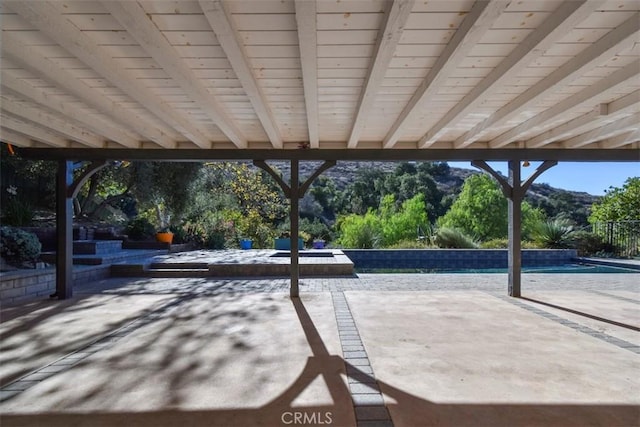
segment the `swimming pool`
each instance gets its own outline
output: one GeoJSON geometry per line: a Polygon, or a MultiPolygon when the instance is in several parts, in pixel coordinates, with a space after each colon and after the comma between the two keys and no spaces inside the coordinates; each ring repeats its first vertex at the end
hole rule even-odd
{"type": "MultiPolygon", "coordinates": [[[[555,266],[525,267],[521,268],[523,273],[578,273],[588,274],[609,273],[640,273],[640,271],[632,269],[612,266],[584,264],[566,264],[555,266]]],[[[397,269],[383,268],[379,269],[369,268],[355,268],[356,273],[414,273],[437,274],[484,274],[505,273],[509,272],[506,268],[458,269],[397,269]]]]}

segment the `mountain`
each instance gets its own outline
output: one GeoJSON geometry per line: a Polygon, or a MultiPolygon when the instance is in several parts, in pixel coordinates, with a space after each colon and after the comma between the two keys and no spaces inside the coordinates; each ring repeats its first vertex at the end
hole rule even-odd
{"type": "MultiPolygon", "coordinates": [[[[548,216],[553,217],[562,212],[580,225],[586,225],[591,205],[601,198],[584,192],[579,192],[556,188],[544,183],[534,183],[527,192],[526,199],[532,206],[542,208],[548,216]]],[[[338,190],[343,191],[347,186],[355,181],[360,171],[378,169],[385,173],[393,173],[400,163],[396,162],[369,162],[339,161],[335,166],[324,172],[323,176],[330,178],[334,181],[338,190]]],[[[473,174],[484,172],[467,169],[450,167],[446,173],[433,176],[439,190],[448,195],[458,195],[466,178],[473,174]]],[[[300,162],[300,175],[302,180],[311,175],[315,169],[320,166],[323,162],[300,162]]],[[[286,178],[290,175],[290,162],[269,162],[280,170],[286,178]]]]}

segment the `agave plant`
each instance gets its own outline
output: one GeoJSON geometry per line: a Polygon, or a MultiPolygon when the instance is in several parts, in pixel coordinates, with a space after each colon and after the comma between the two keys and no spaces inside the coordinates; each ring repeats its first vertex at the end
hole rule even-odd
{"type": "Polygon", "coordinates": [[[470,249],[474,249],[478,247],[478,244],[469,236],[457,229],[453,228],[439,228],[433,238],[435,245],[441,248],[470,249]]]}
{"type": "Polygon", "coordinates": [[[563,219],[556,219],[539,222],[533,231],[532,236],[535,242],[541,247],[549,249],[561,249],[571,247],[572,243],[572,236],[574,232],[574,228],[570,221],[563,219]]]}

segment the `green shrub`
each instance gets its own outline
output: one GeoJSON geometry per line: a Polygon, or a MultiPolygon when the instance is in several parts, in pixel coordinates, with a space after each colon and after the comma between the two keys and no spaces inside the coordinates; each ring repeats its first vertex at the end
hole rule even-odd
{"type": "Polygon", "coordinates": [[[27,203],[21,201],[14,197],[12,197],[7,202],[3,208],[3,223],[10,226],[29,226],[33,220],[34,214],[33,208],[27,203]]]}
{"type": "Polygon", "coordinates": [[[131,240],[147,240],[151,238],[155,235],[155,227],[151,224],[149,220],[143,217],[138,216],[134,218],[129,222],[125,228],[125,232],[131,240]]]}
{"type": "Polygon", "coordinates": [[[474,241],[475,240],[458,229],[450,228],[439,228],[434,235],[434,243],[440,248],[467,249],[474,249],[478,248],[478,244],[474,241]]]}
{"type": "Polygon", "coordinates": [[[363,216],[352,214],[340,219],[339,228],[341,235],[337,243],[345,248],[364,249],[370,249],[377,248],[382,240],[381,225],[380,219],[371,211],[363,216]]]}
{"type": "Polygon", "coordinates": [[[616,249],[614,245],[608,243],[600,236],[591,232],[585,231],[575,231],[572,236],[572,246],[576,248],[579,256],[603,256],[616,253],[616,249]]]}
{"type": "Polygon", "coordinates": [[[414,239],[405,239],[407,240],[402,240],[394,244],[387,247],[389,249],[426,249],[429,247],[427,239],[420,240],[414,239]]]}
{"type": "Polygon", "coordinates": [[[532,236],[535,242],[543,248],[550,249],[558,249],[569,248],[572,244],[571,238],[574,231],[573,225],[567,219],[555,219],[553,220],[543,221],[537,224],[532,232],[532,236]]]}
{"type": "Polygon", "coordinates": [[[41,244],[36,235],[19,229],[3,225],[0,229],[0,254],[8,263],[19,267],[33,263],[39,258],[41,251],[41,244]]]}
{"type": "Polygon", "coordinates": [[[484,249],[504,249],[508,248],[508,239],[504,238],[498,238],[496,239],[492,239],[481,243],[480,247],[484,249]]]}

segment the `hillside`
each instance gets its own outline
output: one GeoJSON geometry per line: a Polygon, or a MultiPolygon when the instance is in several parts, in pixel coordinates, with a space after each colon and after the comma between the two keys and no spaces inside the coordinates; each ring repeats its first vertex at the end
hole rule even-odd
{"type": "MultiPolygon", "coordinates": [[[[586,224],[586,217],[592,204],[600,198],[584,192],[577,192],[553,187],[544,183],[544,175],[537,179],[543,183],[534,183],[527,193],[526,200],[534,206],[539,207],[546,211],[549,216],[557,215],[558,211],[565,212],[580,224],[586,224]]],[[[399,163],[389,162],[358,162],[340,161],[332,168],[327,171],[322,175],[332,179],[335,183],[338,190],[343,191],[347,186],[355,181],[360,171],[378,169],[386,173],[391,173],[397,168],[399,163]]],[[[448,195],[457,195],[460,191],[465,179],[470,175],[483,172],[468,169],[450,167],[448,174],[433,176],[439,190],[448,195]]],[[[322,162],[301,162],[300,167],[300,177],[308,177],[322,162]]],[[[274,166],[278,168],[285,176],[289,176],[290,170],[289,162],[273,162],[274,166]]]]}

